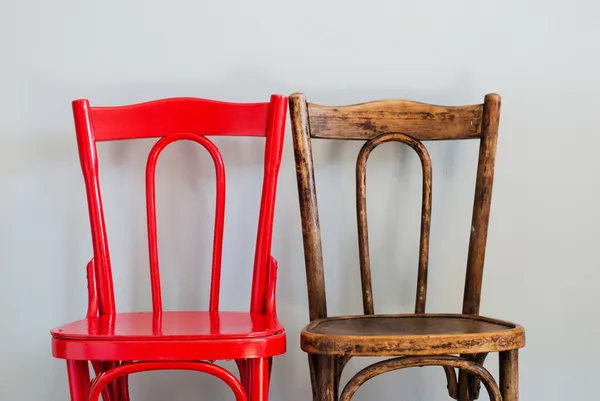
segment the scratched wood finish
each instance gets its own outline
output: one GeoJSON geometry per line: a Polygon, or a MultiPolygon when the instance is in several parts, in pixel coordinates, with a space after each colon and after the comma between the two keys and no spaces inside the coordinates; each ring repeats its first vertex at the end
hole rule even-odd
{"type": "MultiPolygon", "coordinates": [[[[478,399],[480,390],[480,382],[478,378],[471,376],[469,383],[469,392],[473,399],[478,399]]],[[[488,353],[480,353],[473,356],[474,361],[479,365],[483,365],[487,357],[488,353]]]]}
{"type": "Polygon", "coordinates": [[[418,357],[420,356],[394,358],[373,364],[363,369],[352,378],[345,387],[340,397],[340,401],[350,401],[352,397],[361,385],[373,378],[384,373],[405,368],[427,366],[441,366],[461,369],[479,378],[484,384],[488,392],[491,401],[507,401],[501,397],[501,393],[492,375],[480,365],[471,361],[454,356],[446,355],[435,357],[418,357]]]}
{"type": "Polygon", "coordinates": [[[500,375],[500,389],[503,401],[518,401],[519,396],[518,393],[518,349],[507,351],[499,353],[500,375]]]}
{"type": "Polygon", "coordinates": [[[339,358],[335,356],[313,354],[309,354],[309,362],[311,381],[314,400],[329,401],[338,401],[339,395],[339,381],[340,375],[337,373],[342,371],[339,368],[339,358]]]}
{"type": "Polygon", "coordinates": [[[481,134],[482,112],[481,105],[460,106],[450,107],[432,105],[405,100],[382,100],[380,101],[344,106],[325,106],[309,103],[307,106],[310,117],[311,137],[317,138],[367,140],[382,134],[400,132],[419,140],[463,139],[478,138],[481,134]]]}
{"type": "Polygon", "coordinates": [[[311,322],[301,333],[301,346],[309,355],[314,401],[338,401],[338,387],[343,368],[352,356],[401,356],[405,358],[422,358],[422,365],[439,365],[444,367],[450,396],[461,401],[471,401],[478,398],[480,382],[489,387],[493,398],[501,391],[505,401],[518,401],[516,350],[525,346],[524,328],[516,324],[479,317],[485,250],[489,220],[500,109],[500,96],[493,94],[487,95],[481,105],[449,107],[399,100],[378,101],[349,106],[324,106],[308,103],[302,93],[290,96],[291,120],[302,226],[310,317],[311,322]],[[366,210],[366,171],[368,156],[375,147],[389,141],[404,142],[417,152],[422,163],[423,177],[421,231],[415,315],[376,315],[373,304],[366,210]],[[429,228],[431,221],[431,161],[422,140],[453,140],[470,138],[480,140],[479,156],[463,300],[462,315],[438,315],[424,314],[426,305],[429,228]],[[357,216],[364,316],[342,317],[328,317],[322,249],[311,141],[317,138],[366,141],[357,159],[357,216]],[[487,372],[482,364],[488,352],[501,352],[501,388],[483,379],[479,371],[487,372]],[[460,363],[433,363],[450,354],[461,354],[460,363]]]}
{"type": "Polygon", "coordinates": [[[485,254],[491,203],[499,123],[501,101],[499,95],[487,95],[483,104],[482,132],[479,153],[472,220],[468,253],[466,277],[463,304],[463,314],[479,314],[485,254]]]}
{"type": "Polygon", "coordinates": [[[458,382],[456,372],[454,367],[447,366],[443,366],[444,371],[446,376],[448,395],[453,399],[458,399],[458,382]]]}
{"type": "Polygon", "coordinates": [[[391,133],[378,136],[366,142],[360,152],[357,160],[356,175],[357,195],[356,199],[359,247],[359,258],[360,264],[364,314],[369,315],[374,314],[374,307],[372,291],[368,235],[366,196],[366,170],[368,158],[374,148],[386,142],[401,142],[411,147],[419,156],[422,166],[423,182],[420,242],[415,313],[424,313],[426,301],[427,275],[431,218],[432,174],[431,158],[422,143],[406,135],[399,133],[391,133]]]}
{"type": "Polygon", "coordinates": [[[411,314],[409,315],[377,315],[332,317],[311,322],[301,331],[301,347],[305,352],[324,355],[380,356],[425,355],[468,354],[504,351],[523,347],[525,343],[524,327],[512,323],[476,316],[437,314],[429,314],[421,315],[411,314]]]}
{"type": "Polygon", "coordinates": [[[309,310],[310,320],[320,319],[327,316],[326,296],[323,263],[322,247],[319,220],[311,143],[309,133],[309,123],[305,97],[300,94],[296,94],[289,98],[290,117],[293,135],[293,142],[301,216],[307,284],[309,295],[309,310]]]}
{"type": "MultiPolygon", "coordinates": [[[[460,401],[467,401],[479,399],[480,386],[480,382],[478,378],[465,371],[460,371],[459,373],[457,387],[457,397],[452,397],[460,401]]],[[[467,355],[462,355],[463,358],[474,361],[476,364],[483,365],[488,353],[484,353],[467,355]]]]}

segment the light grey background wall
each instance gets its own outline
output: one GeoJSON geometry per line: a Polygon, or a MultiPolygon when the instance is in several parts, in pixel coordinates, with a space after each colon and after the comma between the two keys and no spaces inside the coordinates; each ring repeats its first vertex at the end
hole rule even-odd
{"type": "MultiPolygon", "coordinates": [[[[51,359],[49,328],[84,315],[86,299],[84,266],[92,255],[84,192],[77,156],[70,107],[70,100],[85,96],[96,104],[121,104],[171,96],[197,96],[233,101],[266,100],[270,93],[304,92],[312,102],[344,105],[381,98],[406,98],[440,104],[481,103],[484,93],[497,92],[504,96],[482,309],[484,314],[525,324],[529,343],[521,355],[522,400],[593,400],[598,372],[600,325],[595,317],[600,303],[597,245],[600,238],[598,135],[599,5],[589,1],[342,1],[117,1],[2,1],[0,5],[0,222],[0,400],[59,401],[68,398],[64,361],[51,359]]],[[[191,144],[181,143],[168,150],[159,165],[159,227],[167,306],[173,309],[203,307],[207,302],[207,265],[209,261],[214,178],[208,157],[191,144]]],[[[381,312],[411,311],[416,273],[420,174],[417,156],[397,143],[378,148],[369,164],[369,208],[377,309],[381,312]]],[[[476,158],[476,143],[428,143],[434,163],[434,209],[431,251],[429,312],[456,312],[460,310],[476,158]]],[[[149,309],[142,170],[151,142],[102,144],[101,164],[119,310],[149,309]]],[[[276,360],[271,396],[274,401],[301,401],[311,399],[306,357],[298,348],[299,331],[308,318],[298,206],[291,143],[288,130],[281,173],[273,252],[280,261],[279,312],[289,334],[289,352],[276,360]]],[[[321,143],[315,147],[330,308],[336,313],[360,313],[353,179],[353,167],[360,144],[321,143]]],[[[224,263],[224,308],[244,308],[247,302],[261,172],[260,141],[219,140],[228,170],[229,187],[224,263]]],[[[134,400],[232,400],[224,385],[209,377],[186,372],[141,374],[131,379],[134,400]]],[[[364,385],[356,400],[446,400],[444,376],[440,368],[423,368],[388,374],[364,385]]],[[[366,360],[352,361],[345,377],[367,364],[366,360]]],[[[495,373],[497,358],[490,358],[487,365],[495,373]]]]}

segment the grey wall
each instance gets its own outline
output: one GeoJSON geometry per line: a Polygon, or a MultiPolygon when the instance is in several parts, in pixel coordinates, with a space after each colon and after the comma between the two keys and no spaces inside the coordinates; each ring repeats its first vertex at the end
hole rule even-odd
{"type": "MultiPolygon", "coordinates": [[[[600,303],[597,254],[600,235],[600,164],[597,160],[599,92],[598,5],[588,1],[352,1],[102,1],[4,1],[0,2],[0,315],[0,399],[65,400],[68,394],[64,362],[51,358],[49,328],[84,316],[86,304],[84,268],[92,253],[84,192],[77,156],[70,107],[70,100],[85,96],[96,104],[121,104],[171,96],[197,96],[233,101],[267,100],[269,94],[303,91],[313,103],[344,104],[383,98],[406,98],[440,104],[480,103],[488,91],[504,95],[482,309],[483,314],[520,322],[527,327],[528,345],[521,355],[522,400],[592,400],[598,372],[600,325],[595,317],[600,303]]],[[[166,305],[174,310],[206,306],[214,179],[208,156],[185,142],[167,150],[159,166],[159,223],[166,305]]],[[[369,163],[369,211],[377,309],[381,312],[411,311],[416,273],[420,172],[417,157],[397,143],[377,149],[369,163]]],[[[460,311],[477,148],[474,142],[428,144],[434,163],[434,208],[431,252],[429,312],[460,311]]],[[[100,147],[102,175],[119,310],[149,309],[142,170],[151,142],[104,144],[100,147]]],[[[289,334],[289,352],[276,360],[271,397],[277,401],[298,401],[311,399],[306,358],[298,346],[299,331],[308,320],[301,235],[291,143],[288,130],[280,182],[273,252],[280,262],[279,312],[289,334]]],[[[352,169],[360,145],[321,143],[315,147],[330,308],[333,313],[360,313],[360,307],[352,169]]],[[[219,139],[228,171],[229,187],[224,263],[223,308],[244,308],[247,301],[261,173],[260,142],[219,139]]],[[[225,386],[208,377],[185,372],[140,374],[131,379],[134,399],[151,401],[232,399],[225,386]]],[[[438,367],[392,373],[367,383],[355,399],[423,400],[446,399],[443,373],[438,367]]],[[[352,361],[348,375],[366,365],[366,360],[352,361]]],[[[496,373],[497,358],[490,356],[487,366],[496,373]]]]}

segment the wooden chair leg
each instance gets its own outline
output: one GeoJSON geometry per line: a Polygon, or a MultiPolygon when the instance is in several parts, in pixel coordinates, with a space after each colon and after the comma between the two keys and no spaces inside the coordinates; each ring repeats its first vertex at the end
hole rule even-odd
{"type": "MultiPolygon", "coordinates": [[[[470,400],[475,400],[479,399],[481,385],[480,379],[473,375],[470,375],[469,380],[469,394],[470,400]]],[[[479,364],[483,366],[487,357],[488,353],[480,353],[474,355],[474,361],[479,364]]]]}
{"type": "Polygon", "coordinates": [[[248,360],[249,370],[248,372],[249,376],[249,386],[248,401],[268,401],[269,389],[269,358],[256,358],[248,360]]]}
{"type": "Polygon", "coordinates": [[[456,372],[454,368],[447,366],[443,366],[444,371],[446,376],[448,393],[451,398],[457,400],[458,398],[458,382],[456,372]]]}
{"type": "Polygon", "coordinates": [[[500,389],[503,401],[518,401],[519,396],[518,393],[518,350],[512,350],[508,351],[504,351],[499,353],[500,377],[500,389]]]}
{"type": "Polygon", "coordinates": [[[67,368],[70,392],[71,401],[88,401],[90,384],[89,366],[87,361],[83,361],[67,360],[67,368]]]}
{"type": "Polygon", "coordinates": [[[469,389],[470,377],[469,373],[463,370],[460,370],[458,380],[458,401],[471,401],[469,393],[469,389]]]}
{"type": "MultiPolygon", "coordinates": [[[[480,379],[464,371],[460,371],[458,379],[458,401],[473,401],[479,398],[480,379]]],[[[479,353],[481,354],[461,355],[462,357],[475,362],[483,366],[488,353],[479,353]]]]}
{"type": "Polygon", "coordinates": [[[339,382],[338,367],[339,367],[338,358],[334,356],[319,355],[313,354],[309,354],[309,363],[313,397],[313,401],[337,401],[339,397],[339,390],[338,386],[339,382]]]}

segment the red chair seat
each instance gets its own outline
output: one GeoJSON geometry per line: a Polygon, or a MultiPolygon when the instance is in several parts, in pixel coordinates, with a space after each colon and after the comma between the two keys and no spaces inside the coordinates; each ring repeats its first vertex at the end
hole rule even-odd
{"type": "Polygon", "coordinates": [[[284,329],[273,315],[240,312],[170,311],[163,312],[160,323],[153,312],[131,313],[120,313],[113,317],[103,316],[80,320],[51,330],[54,356],[58,358],[80,360],[166,360],[232,359],[275,356],[284,353],[286,342],[284,329]]]}

